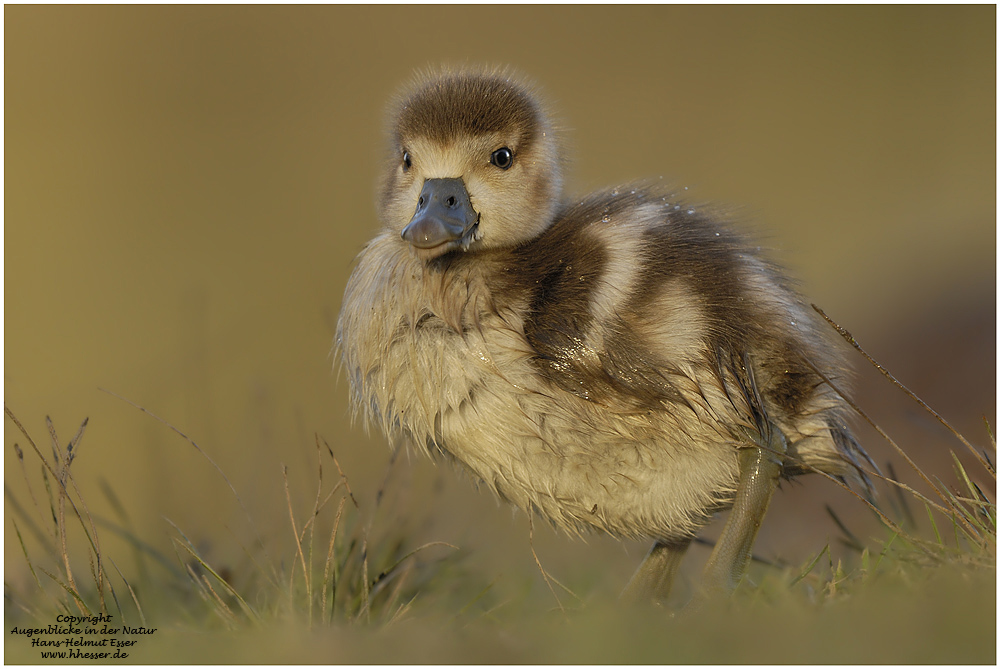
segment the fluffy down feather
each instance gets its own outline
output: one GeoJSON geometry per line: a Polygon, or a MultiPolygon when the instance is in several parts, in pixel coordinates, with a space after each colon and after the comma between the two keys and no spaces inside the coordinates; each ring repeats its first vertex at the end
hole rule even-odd
{"type": "Polygon", "coordinates": [[[502,497],[575,533],[596,528],[621,537],[649,537],[662,542],[684,541],[733,500],[739,474],[737,453],[768,423],[781,429],[789,445],[782,473],[790,477],[815,468],[868,489],[859,462],[868,458],[849,435],[843,402],[816,371],[843,384],[843,363],[823,330],[777,268],[744,239],[708,215],[681,205],[673,194],[640,183],[572,200],[563,199],[557,134],[536,95],[505,70],[433,72],[418,79],[393,105],[378,210],[383,229],[361,252],[346,289],[336,339],[350,383],[354,406],[392,438],[403,437],[428,454],[456,460],[502,497]],[[476,222],[436,248],[419,248],[405,239],[407,225],[419,214],[429,182],[462,179],[476,222]],[[507,148],[514,158],[508,167],[498,166],[495,151],[507,148]]]}

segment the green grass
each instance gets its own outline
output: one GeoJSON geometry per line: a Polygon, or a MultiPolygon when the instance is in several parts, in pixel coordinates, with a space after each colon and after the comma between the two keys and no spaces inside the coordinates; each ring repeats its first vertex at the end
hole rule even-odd
{"type": "MultiPolygon", "coordinates": [[[[955,432],[957,440],[971,450],[982,470],[974,478],[954,455],[956,489],[919,469],[893,441],[927,489],[922,493],[887,476],[879,536],[859,538],[842,522],[843,543],[852,547],[847,558],[835,558],[830,545],[819,547],[811,558],[796,566],[755,565],[749,578],[731,599],[712,601],[695,610],[622,606],[609,595],[591,594],[585,581],[560,584],[542,570],[544,587],[520,587],[523,581],[478,571],[475,555],[443,542],[415,543],[404,519],[420,512],[392,490],[392,461],[382,483],[371,490],[355,490],[326,440],[315,437],[315,490],[306,504],[297,498],[284,471],[285,533],[264,540],[233,484],[205,452],[178,429],[164,422],[204,456],[237,500],[252,529],[253,540],[240,547],[244,559],[222,566],[213,563],[179,525],[169,521],[170,552],[154,548],[157,539],[136,528],[110,486],[101,490],[117,519],[96,518],[87,507],[88,495],[73,474],[88,422],[65,444],[48,420],[48,454],[8,408],[6,413],[24,439],[13,445],[28,492],[23,500],[7,489],[7,506],[31,579],[27,590],[5,584],[6,627],[49,625],[57,615],[111,614],[121,623],[158,628],[133,649],[137,662],[200,663],[988,663],[996,662],[996,506],[973,480],[996,477],[992,461],[955,432]],[[104,548],[107,534],[125,538],[129,550],[122,563],[104,548]]],[[[5,661],[12,663],[43,662],[24,636],[7,634],[5,661]]]]}

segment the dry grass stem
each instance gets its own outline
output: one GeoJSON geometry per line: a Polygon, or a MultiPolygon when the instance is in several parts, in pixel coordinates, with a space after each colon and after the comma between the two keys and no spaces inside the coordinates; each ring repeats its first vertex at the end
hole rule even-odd
{"type": "Polygon", "coordinates": [[[832,319],[817,305],[812,304],[813,308],[853,347],[864,356],[866,360],[899,389],[916,402],[927,412],[933,416],[955,436],[960,442],[964,444],[983,466],[989,470],[993,469],[986,459],[948,422],[921,399],[898,380],[862,348],[852,334],[832,319]]]}

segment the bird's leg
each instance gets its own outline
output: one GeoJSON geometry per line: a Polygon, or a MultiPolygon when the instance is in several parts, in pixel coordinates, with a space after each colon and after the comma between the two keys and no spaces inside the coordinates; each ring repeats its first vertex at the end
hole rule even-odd
{"type": "Polygon", "coordinates": [[[719,591],[728,593],[736,588],[743,576],[751,555],[752,547],[760,526],[778,482],[782,467],[782,456],[786,451],[786,442],[782,431],[772,424],[766,434],[753,436],[755,444],[739,449],[739,480],[734,504],[721,535],[704,569],[703,586],[706,595],[719,591]]]}
{"type": "Polygon", "coordinates": [[[637,570],[621,594],[621,599],[634,602],[664,600],[668,596],[680,563],[691,542],[690,537],[679,541],[670,543],[657,541],[637,570]]]}

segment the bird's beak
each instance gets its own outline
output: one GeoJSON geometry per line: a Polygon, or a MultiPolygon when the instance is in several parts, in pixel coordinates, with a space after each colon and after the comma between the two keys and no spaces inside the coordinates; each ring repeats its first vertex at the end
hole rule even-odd
{"type": "Polygon", "coordinates": [[[401,233],[402,239],[411,244],[419,257],[425,260],[434,258],[454,249],[467,247],[473,240],[479,217],[473,208],[463,180],[459,178],[426,179],[419,197],[415,213],[401,233]]]}

